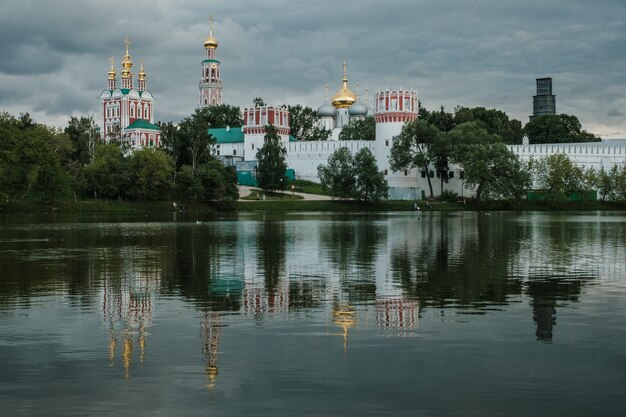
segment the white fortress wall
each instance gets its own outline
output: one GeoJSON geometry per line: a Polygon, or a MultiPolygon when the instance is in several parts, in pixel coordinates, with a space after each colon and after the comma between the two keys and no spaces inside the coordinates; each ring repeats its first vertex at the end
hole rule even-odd
{"type": "Polygon", "coordinates": [[[290,142],[286,144],[287,154],[287,163],[288,167],[294,169],[296,177],[304,180],[313,181],[319,183],[319,179],[317,175],[317,168],[320,164],[325,165],[328,163],[328,159],[334,152],[345,146],[353,155],[363,148],[368,148],[374,152],[374,141],[359,140],[357,141],[350,140],[348,141],[312,141],[290,142]]]}
{"type": "Polygon", "coordinates": [[[609,170],[615,165],[622,166],[626,161],[626,146],[622,145],[613,146],[599,143],[585,143],[583,144],[545,144],[523,145],[508,145],[509,149],[520,158],[520,160],[526,162],[532,158],[538,160],[556,154],[564,154],[576,164],[580,165],[587,169],[592,167],[597,170],[604,168],[605,172],[609,170]]]}

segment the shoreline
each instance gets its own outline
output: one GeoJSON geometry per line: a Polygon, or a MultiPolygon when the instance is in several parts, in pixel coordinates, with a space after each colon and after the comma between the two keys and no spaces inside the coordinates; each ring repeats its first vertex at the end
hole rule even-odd
{"type": "MultiPolygon", "coordinates": [[[[186,207],[185,212],[194,213],[245,212],[257,211],[280,212],[306,212],[315,211],[338,212],[414,212],[413,201],[383,201],[366,203],[357,201],[335,200],[290,200],[246,201],[241,200],[223,204],[216,204],[193,202],[181,202],[177,200],[177,207],[186,207]]],[[[63,213],[119,213],[136,214],[177,212],[181,210],[173,208],[173,201],[93,201],[78,201],[40,202],[41,201],[11,202],[0,204],[0,214],[63,213]]],[[[517,201],[491,201],[479,205],[474,203],[464,204],[453,202],[429,202],[430,208],[424,199],[417,202],[421,212],[436,211],[569,211],[626,210],[626,203],[594,201],[586,202],[530,202],[525,200],[517,201]]]]}

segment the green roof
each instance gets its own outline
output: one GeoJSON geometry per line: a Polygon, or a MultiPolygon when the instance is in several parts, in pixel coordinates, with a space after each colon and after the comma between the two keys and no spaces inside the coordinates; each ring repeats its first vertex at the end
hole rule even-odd
{"type": "Polygon", "coordinates": [[[244,136],[243,131],[241,127],[232,127],[230,128],[212,128],[208,130],[209,134],[216,138],[216,143],[235,143],[244,142],[244,136]]]}
{"type": "Polygon", "coordinates": [[[218,63],[219,65],[220,61],[219,60],[213,59],[205,59],[207,60],[203,60],[202,63],[218,63]]]}
{"type": "Polygon", "coordinates": [[[290,135],[289,136],[289,142],[294,142],[298,141],[294,136],[290,135]]]}
{"type": "Polygon", "coordinates": [[[160,127],[142,119],[136,119],[133,123],[126,128],[127,129],[141,129],[156,130],[160,130],[160,127]]]}

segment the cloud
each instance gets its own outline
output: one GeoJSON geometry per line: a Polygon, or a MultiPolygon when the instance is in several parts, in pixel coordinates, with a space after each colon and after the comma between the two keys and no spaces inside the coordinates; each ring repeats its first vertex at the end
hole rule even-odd
{"type": "Polygon", "coordinates": [[[622,99],[626,94],[626,21],[620,18],[626,11],[626,5],[616,0],[604,0],[593,3],[577,0],[511,2],[446,0],[439,2],[412,0],[341,2],[326,0],[305,3],[276,0],[252,3],[221,0],[209,3],[199,1],[99,1],[44,0],[36,2],[6,2],[0,6],[0,57],[0,81],[10,80],[11,85],[0,87],[0,106],[8,111],[29,109],[38,121],[63,125],[74,112],[94,113],[100,91],[105,88],[109,56],[114,55],[119,66],[125,35],[131,38],[131,54],[136,64],[144,57],[150,89],[157,98],[156,119],[176,121],[192,113],[197,103],[200,63],[204,56],[203,40],[208,34],[208,16],[215,15],[214,34],[220,42],[217,54],[222,63],[225,102],[244,107],[257,95],[272,103],[298,103],[316,107],[323,102],[323,86],[328,82],[330,95],[340,86],[343,60],[348,60],[348,76],[353,90],[357,81],[371,91],[392,87],[416,88],[425,107],[433,109],[443,105],[450,111],[457,105],[477,105],[500,109],[525,122],[531,111],[536,77],[552,76],[559,111],[574,113],[585,123],[611,126],[611,130],[626,131],[626,123],[612,110],[624,108],[622,99]]]}

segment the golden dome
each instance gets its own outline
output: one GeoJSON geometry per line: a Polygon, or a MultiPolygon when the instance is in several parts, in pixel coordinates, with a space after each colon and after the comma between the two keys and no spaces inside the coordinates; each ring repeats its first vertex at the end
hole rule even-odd
{"type": "Polygon", "coordinates": [[[138,79],[142,81],[144,81],[146,78],[146,74],[144,70],[144,62],[142,58],[140,61],[141,65],[140,66],[140,70],[138,74],[138,79]]]}
{"type": "Polygon", "coordinates": [[[129,46],[130,42],[127,36],[125,40],[125,45],[126,51],[122,63],[123,70],[121,72],[121,76],[124,78],[128,78],[132,76],[132,74],[130,70],[131,69],[133,65],[130,54],[129,53],[129,46]]]}
{"type": "Polygon", "coordinates": [[[115,80],[116,78],[116,72],[114,66],[114,57],[111,57],[110,60],[111,63],[111,67],[108,73],[108,80],[115,80]]]}
{"type": "Polygon", "coordinates": [[[333,97],[331,102],[334,107],[339,108],[349,108],[357,99],[356,95],[348,88],[347,81],[347,66],[344,60],[344,76],[342,82],[342,87],[333,97]]]}
{"type": "Polygon", "coordinates": [[[205,39],[204,43],[204,47],[207,49],[214,49],[218,47],[218,43],[217,39],[213,37],[213,18],[211,15],[210,20],[210,29],[209,36],[205,39]]]}

